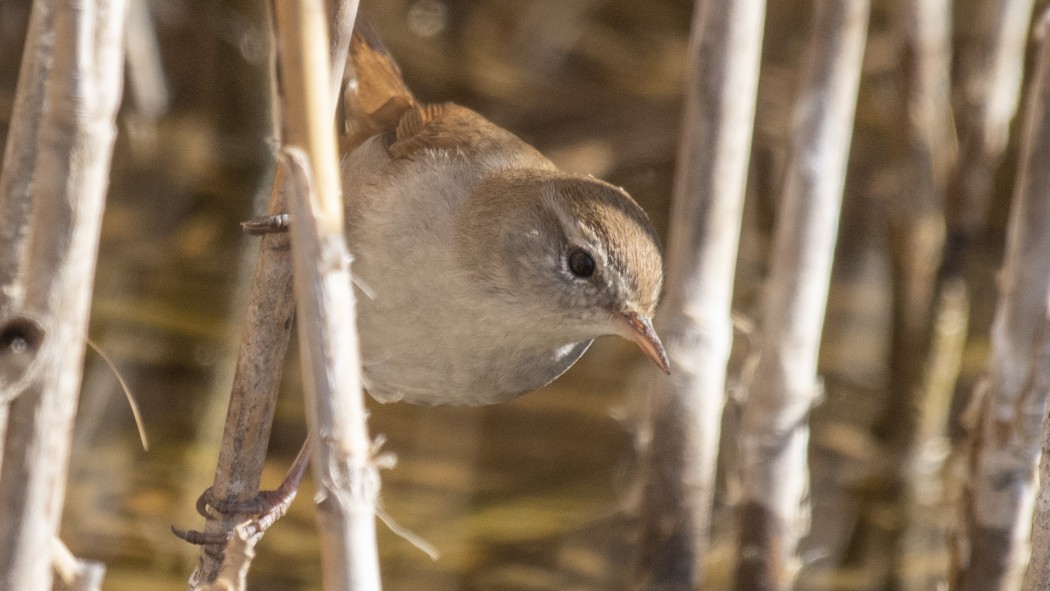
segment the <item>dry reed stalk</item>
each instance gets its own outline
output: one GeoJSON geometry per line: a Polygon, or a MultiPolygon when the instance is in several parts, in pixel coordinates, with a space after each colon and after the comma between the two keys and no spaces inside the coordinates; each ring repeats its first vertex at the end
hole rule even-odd
{"type": "MultiPolygon", "coordinates": [[[[952,6],[948,0],[908,0],[897,5],[903,96],[899,134],[908,140],[907,160],[900,165],[903,179],[889,205],[888,224],[893,293],[893,320],[889,355],[889,392],[873,430],[886,458],[872,482],[850,548],[861,549],[877,543],[886,545],[891,563],[885,573],[899,586],[909,567],[917,532],[909,530],[917,512],[927,511],[941,501],[940,471],[943,465],[948,414],[966,335],[966,291],[958,281],[937,282],[945,239],[944,190],[948,172],[954,165],[956,147],[950,95],[952,6]],[[889,538],[875,541],[859,539],[885,529],[889,538]]],[[[847,556],[847,560],[859,560],[858,556],[847,556]]]]}
{"type": "MultiPolygon", "coordinates": [[[[295,305],[292,289],[292,267],[287,233],[268,233],[261,238],[260,250],[251,289],[222,440],[216,467],[216,475],[209,493],[212,498],[226,502],[244,502],[257,495],[266,455],[280,381],[288,345],[295,305]]],[[[225,561],[241,563],[247,568],[250,558],[246,552],[240,552],[214,545],[206,545],[201,548],[197,566],[190,580],[190,589],[196,589],[217,581],[225,561]]],[[[251,515],[215,515],[205,521],[204,533],[209,536],[225,536],[251,515]]],[[[272,215],[286,212],[287,197],[282,166],[277,173],[268,211],[272,215]]]]}
{"type": "MultiPolygon", "coordinates": [[[[290,334],[295,305],[292,283],[292,266],[289,236],[285,233],[268,233],[261,238],[260,251],[252,284],[214,481],[210,491],[211,498],[226,503],[246,502],[257,494],[267,451],[271,426],[290,334]]],[[[213,584],[225,572],[239,576],[226,582],[236,588],[243,588],[243,575],[249,567],[257,537],[224,548],[212,545],[202,547],[197,566],[190,580],[191,589],[213,584]]],[[[358,0],[331,0],[329,8],[333,24],[331,79],[341,80],[358,0]]],[[[268,211],[271,216],[288,212],[287,173],[284,160],[278,160],[268,211]]],[[[206,520],[204,532],[207,537],[228,536],[251,515],[216,515],[206,520]]],[[[284,115],[280,103],[281,88],[275,88],[275,113],[284,115]]],[[[276,133],[288,124],[275,121],[276,133]]],[[[330,108],[334,127],[334,98],[330,108]]]]}
{"type": "MultiPolygon", "coordinates": [[[[32,6],[18,82],[18,91],[15,97],[0,175],[0,244],[4,247],[0,262],[0,319],[5,318],[21,305],[23,297],[21,279],[23,268],[23,254],[26,247],[31,203],[31,182],[36,168],[37,150],[36,136],[43,113],[45,88],[48,73],[52,62],[53,36],[47,33],[53,29],[53,9],[49,2],[35,2],[32,6]]],[[[6,351],[0,365],[0,465],[2,465],[5,436],[9,410],[9,393],[17,389],[15,385],[2,381],[7,374],[21,372],[18,367],[28,363],[28,358],[16,358],[11,351],[6,351]]],[[[0,347],[8,350],[11,344],[0,338],[0,347]]]]}
{"type": "MultiPolygon", "coordinates": [[[[1050,39],[1046,38],[1050,31],[1050,8],[1042,14],[1038,32],[1042,43],[1035,67],[1035,78],[1030,91],[1026,124],[1026,145],[1022,155],[1021,182],[1024,186],[1025,194],[1018,188],[1019,199],[1037,199],[1045,201],[1050,192],[1050,180],[1045,170],[1045,163],[1050,156],[1050,39]]],[[[1041,438],[1041,449],[1038,478],[1039,485],[1032,524],[1031,555],[1024,583],[1024,591],[1036,591],[1050,588],[1050,416],[1044,411],[1041,438]]],[[[1050,361],[1050,321],[1044,319],[1041,329],[1041,366],[1038,377],[1044,380],[1043,394],[1046,394],[1047,366],[1050,361]]],[[[1043,219],[1043,231],[1047,231],[1050,219],[1043,219]]],[[[1049,309],[1046,318],[1050,318],[1049,309]]]]}
{"type": "Polygon", "coordinates": [[[59,576],[55,581],[54,587],[55,591],[101,591],[106,569],[105,565],[100,562],[76,558],[62,542],[55,537],[52,546],[52,560],[56,572],[59,576]]]}
{"type": "MultiPolygon", "coordinates": [[[[1050,114],[1050,44],[1044,39],[1030,92],[1027,113],[1022,132],[1019,170],[1007,234],[1006,255],[999,276],[999,299],[991,334],[991,354],[986,372],[975,391],[971,413],[976,431],[968,460],[970,472],[961,510],[965,528],[956,547],[958,572],[953,573],[952,589],[967,591],[1005,591],[1019,588],[1027,559],[1041,430],[1050,383],[1050,316],[1048,310],[1050,283],[1050,181],[1050,114]]],[[[1045,588],[1045,584],[1031,586],[1039,576],[1034,574],[1027,589],[1045,588]]],[[[1037,535],[1044,543],[1046,532],[1037,530],[1037,535]]],[[[1045,561],[1045,546],[1036,554],[1045,561]]],[[[1046,524],[1037,516],[1037,524],[1046,524]]]]}
{"type": "Polygon", "coordinates": [[[967,257],[978,235],[984,228],[993,195],[993,178],[1007,145],[1010,125],[1017,111],[1021,88],[1025,51],[1035,0],[988,0],[978,3],[977,36],[971,48],[960,58],[960,78],[962,101],[958,122],[962,137],[957,164],[949,179],[946,208],[948,231],[942,274],[961,275],[967,257]]]}
{"type": "Polygon", "coordinates": [[[122,96],[123,33],[127,7],[126,0],[43,2],[35,2],[32,23],[17,101],[30,119],[8,141],[29,141],[29,148],[8,145],[8,155],[17,155],[29,168],[18,169],[19,162],[5,163],[2,202],[3,213],[16,212],[13,232],[6,226],[0,245],[7,308],[0,309],[0,396],[8,417],[0,476],[0,588],[24,591],[50,591],[52,584],[52,543],[61,517],[72,427],[78,396],[101,221],[116,128],[115,117],[122,96]],[[49,52],[40,35],[51,36],[53,47],[49,52]],[[51,60],[50,65],[31,63],[37,59],[51,60]]]}
{"type": "Polygon", "coordinates": [[[129,14],[126,35],[126,53],[129,93],[134,101],[136,114],[141,116],[152,124],[168,111],[171,101],[171,95],[164,71],[157,33],[151,16],[149,4],[146,0],[135,0],[129,3],[129,14]]]}
{"type": "Polygon", "coordinates": [[[648,457],[642,510],[643,528],[635,586],[640,589],[697,588],[703,579],[702,561],[709,532],[725,386],[726,366],[732,341],[731,302],[746,177],[753,127],[765,8],[765,0],[714,0],[695,3],[690,46],[690,65],[669,239],[667,292],[655,322],[666,343],[672,366],[671,379],[650,379],[648,457]]]}
{"type": "Polygon", "coordinates": [[[739,432],[742,494],[740,548],[734,586],[738,591],[790,590],[798,571],[797,543],[808,528],[807,510],[809,413],[821,390],[816,370],[853,123],[869,12],[868,0],[823,0],[818,3],[803,84],[796,108],[796,127],[780,211],[774,234],[771,275],[765,294],[759,357],[743,408],[739,432]]]}
{"type": "Polygon", "coordinates": [[[349,51],[350,42],[358,11],[359,0],[326,0],[330,24],[330,54],[331,72],[330,81],[333,110],[340,97],[349,51]]]}
{"type": "Polygon", "coordinates": [[[949,89],[950,59],[950,10],[946,0],[909,0],[901,16],[903,36],[902,69],[906,72],[904,134],[909,139],[910,147],[907,179],[912,181],[903,186],[890,214],[889,226],[894,292],[894,314],[890,364],[891,370],[890,399],[876,427],[879,437],[895,448],[895,456],[907,455],[919,421],[921,388],[932,323],[932,313],[937,284],[937,274],[944,241],[943,193],[947,169],[954,157],[949,89]]]}
{"type": "Polygon", "coordinates": [[[327,46],[317,41],[328,38],[322,0],[277,1],[276,20],[279,44],[278,59],[280,77],[284,82],[283,106],[286,144],[285,159],[295,190],[289,196],[292,219],[292,251],[300,344],[308,422],[316,438],[312,459],[317,496],[317,519],[321,537],[323,578],[325,590],[379,591],[380,583],[375,524],[375,512],[379,490],[378,468],[373,461],[373,445],[368,435],[360,369],[355,309],[350,272],[350,257],[345,240],[340,175],[332,115],[327,46]]]}

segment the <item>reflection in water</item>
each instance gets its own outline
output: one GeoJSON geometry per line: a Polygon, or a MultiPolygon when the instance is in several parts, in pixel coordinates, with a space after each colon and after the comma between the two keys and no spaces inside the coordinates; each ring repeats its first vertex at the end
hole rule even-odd
{"type": "MultiPolygon", "coordinates": [[[[632,475],[630,434],[609,409],[628,405],[626,383],[603,370],[609,362],[622,367],[645,366],[634,350],[608,339],[578,368],[551,387],[509,404],[483,408],[419,407],[400,404],[372,406],[371,430],[386,437],[385,449],[397,453],[398,465],[384,473],[383,507],[392,519],[438,548],[441,556],[436,562],[383,527],[380,541],[385,580],[391,589],[522,588],[614,588],[627,574],[630,527],[625,513],[632,475]]],[[[147,455],[134,447],[127,421],[122,435],[96,435],[74,460],[65,537],[73,547],[96,549],[89,554],[106,561],[111,569],[107,589],[132,589],[146,581],[159,582],[160,573],[169,573],[172,588],[182,588],[194,554],[168,532],[168,524],[193,525],[201,521],[192,512],[193,498],[209,483],[215,455],[205,445],[184,441],[198,431],[187,425],[167,429],[156,420],[159,407],[146,410],[154,447],[147,455]]],[[[294,589],[318,585],[316,538],[308,482],[288,515],[266,536],[251,574],[262,589],[294,589]]],[[[304,433],[296,400],[283,401],[275,436],[274,459],[268,464],[264,482],[277,483],[304,433]]],[[[133,382],[171,384],[152,388],[150,396],[179,397],[177,390],[208,390],[207,371],[188,367],[165,374],[128,376],[133,382]]],[[[118,396],[106,403],[107,414],[126,415],[118,396]]],[[[185,404],[181,412],[191,415],[194,404],[185,404]]]]}
{"type": "MultiPolygon", "coordinates": [[[[89,353],[62,535],[73,551],[108,564],[107,590],[183,589],[197,551],[169,534],[169,524],[197,528],[203,520],[192,509],[197,495],[211,482],[243,309],[243,287],[256,245],[237,226],[269,192],[271,157],[263,51],[267,18],[257,2],[150,2],[171,93],[171,111],[152,121],[125,101],[102,243],[90,335],[118,364],[142,407],[154,447],[143,453],[114,375],[89,353]]],[[[440,550],[437,562],[381,526],[382,573],[388,590],[629,589],[639,472],[635,438],[642,420],[644,379],[663,379],[632,346],[612,338],[600,340],[576,367],[552,386],[511,403],[485,408],[430,408],[372,403],[371,430],[400,461],[383,475],[383,505],[390,517],[440,550]]],[[[368,2],[364,4],[423,100],[459,100],[523,136],[568,169],[603,176],[631,192],[659,226],[666,224],[691,2],[408,1],[368,2]]],[[[813,418],[814,533],[806,543],[802,589],[863,589],[883,560],[876,548],[867,562],[839,569],[859,504],[855,492],[876,463],[865,427],[881,404],[888,319],[887,275],[867,178],[850,184],[822,357],[828,396],[813,418]]],[[[797,3],[775,0],[770,5],[751,189],[737,285],[737,308],[747,316],[757,300],[793,94],[802,35],[797,3]]],[[[320,588],[309,481],[289,514],[266,535],[252,570],[253,588],[271,590],[320,588]]],[[[862,166],[887,153],[869,139],[893,112],[872,107],[892,89],[893,60],[877,53],[893,46],[889,32],[873,25],[866,93],[862,92],[855,152],[862,166]]],[[[278,483],[305,435],[293,358],[279,406],[264,483],[278,483]]],[[[0,3],[0,130],[6,128],[28,0],[0,3]]],[[[724,589],[731,561],[733,473],[722,474],[708,576],[710,589],[724,589]]],[[[940,512],[932,511],[914,555],[918,578],[941,567],[940,512]]],[[[885,8],[876,7],[874,23],[887,22],[885,8]]],[[[738,342],[735,369],[748,348],[738,342]]]]}

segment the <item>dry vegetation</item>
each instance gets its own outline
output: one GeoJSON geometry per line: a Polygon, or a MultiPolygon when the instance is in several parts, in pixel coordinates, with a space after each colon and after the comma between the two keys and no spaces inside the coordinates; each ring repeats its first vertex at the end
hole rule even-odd
{"type": "MultiPolygon", "coordinates": [[[[998,0],[873,2],[818,369],[825,389],[810,421],[811,533],[801,542],[799,590],[928,588],[965,571],[968,545],[948,545],[949,534],[980,530],[956,511],[966,478],[966,405],[995,345],[988,340],[997,303],[994,274],[1006,261],[1005,236],[1017,177],[1020,122],[1008,103],[1032,111],[1035,98],[999,97],[991,113],[979,99],[981,85],[1008,92],[1010,72],[994,78],[982,60],[998,0]],[[936,27],[944,5],[954,9],[949,28],[936,27]]],[[[101,359],[88,353],[61,536],[75,553],[106,562],[108,589],[182,589],[197,554],[167,532],[169,523],[197,525],[192,501],[210,483],[257,239],[241,236],[237,223],[265,207],[273,171],[267,73],[269,22],[261,2],[169,0],[131,7],[135,47],[120,117],[89,334],[114,359],[142,406],[155,448],[143,454],[115,377],[101,359]]],[[[384,511],[443,552],[437,563],[380,526],[380,557],[388,589],[623,589],[631,579],[637,546],[646,406],[631,349],[602,342],[567,377],[543,391],[499,407],[464,409],[371,405],[370,431],[384,434],[401,463],[384,474],[384,511]]],[[[422,99],[461,101],[527,139],[565,168],[595,174],[627,188],[663,229],[669,216],[693,6],[692,2],[364,0],[362,9],[375,23],[422,99]]],[[[780,207],[812,16],[810,2],[769,0],[733,307],[740,319],[728,373],[729,389],[704,588],[730,588],[741,499],[735,441],[751,354],[756,353],[775,221],[780,207]]],[[[307,491],[261,545],[252,573],[257,589],[315,588],[319,578],[316,535],[307,491]]],[[[0,4],[0,134],[7,137],[30,2],[11,0],[0,4]]],[[[304,436],[297,372],[288,370],[263,483],[276,483],[304,436]]],[[[1014,33],[1017,71],[1029,85],[1036,46],[1014,33]]],[[[1017,3],[1025,28],[1047,3],[1017,3]]],[[[1045,365],[1033,336],[1025,346],[1045,365]]],[[[990,588],[970,576],[969,589],[990,588]]]]}

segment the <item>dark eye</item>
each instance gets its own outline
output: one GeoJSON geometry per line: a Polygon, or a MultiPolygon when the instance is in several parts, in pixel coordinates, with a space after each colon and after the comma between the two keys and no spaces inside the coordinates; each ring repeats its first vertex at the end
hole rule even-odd
{"type": "Polygon", "coordinates": [[[574,275],[581,278],[586,278],[592,276],[595,270],[595,262],[591,255],[584,250],[579,248],[573,248],[568,255],[568,262],[569,268],[574,275]]]}

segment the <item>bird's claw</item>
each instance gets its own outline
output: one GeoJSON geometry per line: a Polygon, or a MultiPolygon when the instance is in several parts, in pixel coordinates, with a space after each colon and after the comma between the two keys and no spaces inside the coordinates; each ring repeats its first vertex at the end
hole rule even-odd
{"type": "MultiPolygon", "coordinates": [[[[235,499],[215,499],[212,486],[205,490],[198,498],[195,506],[198,513],[209,521],[217,521],[225,517],[246,516],[250,517],[241,526],[245,534],[249,536],[260,535],[286,513],[297,493],[308,464],[311,444],[308,438],[279,487],[273,490],[260,491],[253,497],[241,500],[235,499]]],[[[233,532],[203,532],[195,530],[184,530],[173,525],[171,529],[176,536],[190,543],[203,546],[224,545],[231,539],[233,532]]]]}
{"type": "Polygon", "coordinates": [[[171,525],[170,527],[173,534],[177,537],[189,543],[202,546],[225,545],[232,538],[233,532],[225,532],[209,533],[196,530],[187,530],[171,525]]]}
{"type": "Polygon", "coordinates": [[[278,489],[261,491],[251,498],[240,500],[214,498],[210,487],[201,494],[196,503],[196,510],[202,516],[208,519],[216,519],[240,515],[252,515],[261,517],[283,504],[289,505],[297,490],[297,485],[294,489],[289,485],[282,484],[278,489]]]}

